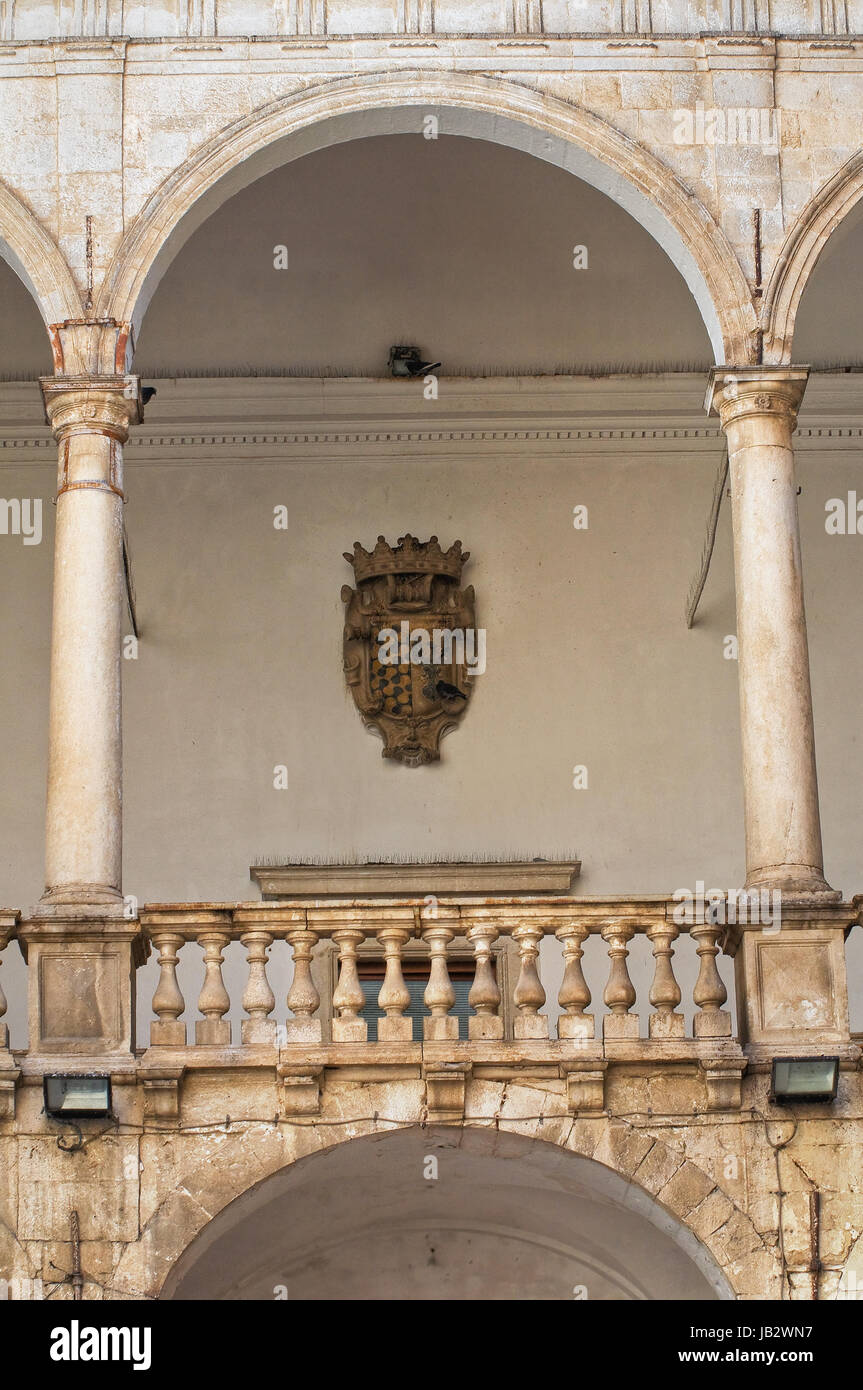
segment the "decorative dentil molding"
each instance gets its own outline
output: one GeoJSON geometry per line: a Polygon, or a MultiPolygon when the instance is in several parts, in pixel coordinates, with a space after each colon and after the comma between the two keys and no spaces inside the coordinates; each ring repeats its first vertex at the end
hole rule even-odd
{"type": "MultiPolygon", "coordinates": [[[[724,443],[719,421],[706,416],[702,406],[706,373],[664,373],[656,376],[441,378],[439,400],[427,403],[411,385],[369,378],[232,377],[156,379],[157,395],[131,433],[125,451],[128,467],[156,462],[232,464],[254,458],[386,457],[411,452],[447,453],[465,458],[530,453],[546,455],[662,453],[715,456],[724,443]]],[[[795,438],[800,448],[858,450],[863,433],[863,407],[856,374],[811,374],[795,438]]],[[[0,383],[0,460],[7,464],[42,461],[54,467],[57,447],[45,422],[40,390],[36,382],[0,383]]]]}

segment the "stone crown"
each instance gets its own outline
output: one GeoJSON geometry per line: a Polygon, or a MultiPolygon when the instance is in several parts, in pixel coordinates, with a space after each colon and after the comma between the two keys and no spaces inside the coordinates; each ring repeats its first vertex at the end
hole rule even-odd
{"type": "Polygon", "coordinates": [[[392,547],[381,534],[372,552],[368,552],[359,541],[354,543],[354,553],[344,552],[345,559],[353,565],[357,581],[388,574],[428,573],[446,576],[456,580],[460,579],[463,565],[470,557],[470,551],[462,552],[461,540],[456,540],[447,552],[443,551],[436,536],[431,536],[428,542],[421,542],[409,534],[398,539],[397,547],[392,547]]]}

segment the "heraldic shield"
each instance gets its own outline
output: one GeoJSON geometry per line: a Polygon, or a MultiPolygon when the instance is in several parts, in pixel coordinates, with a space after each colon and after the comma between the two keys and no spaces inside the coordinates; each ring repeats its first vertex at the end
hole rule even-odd
{"type": "Polygon", "coordinates": [[[344,585],[340,594],[346,606],[344,637],[344,666],[347,683],[367,727],[375,728],[384,740],[383,756],[414,767],[440,759],[440,738],[457,724],[469,701],[473,675],[484,669],[484,645],[475,626],[475,597],[473,587],[460,588],[462,567],[470,559],[458,540],[445,553],[434,536],[424,543],[407,534],[393,547],[380,535],[371,553],[355,541],[353,555],[345,551],[345,558],[354,568],[356,588],[344,585]]]}

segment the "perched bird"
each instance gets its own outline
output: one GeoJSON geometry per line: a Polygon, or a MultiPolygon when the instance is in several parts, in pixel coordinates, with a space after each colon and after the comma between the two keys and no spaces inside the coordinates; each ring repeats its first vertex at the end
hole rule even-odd
{"type": "Polygon", "coordinates": [[[455,699],[467,700],[467,696],[459,688],[440,678],[439,674],[440,670],[439,666],[430,665],[423,668],[426,678],[422,690],[422,696],[431,701],[438,699],[448,700],[455,699]]]}
{"type": "Polygon", "coordinates": [[[457,698],[466,701],[468,697],[460,689],[443,680],[437,680],[435,689],[438,696],[443,699],[453,699],[457,698]]]}

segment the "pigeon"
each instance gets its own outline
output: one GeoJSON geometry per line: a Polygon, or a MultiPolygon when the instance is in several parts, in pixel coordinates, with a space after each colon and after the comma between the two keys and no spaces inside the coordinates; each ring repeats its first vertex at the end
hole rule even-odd
{"type": "Polygon", "coordinates": [[[441,699],[456,699],[467,700],[467,695],[453,685],[443,680],[438,680],[435,687],[436,692],[441,699]]]}

